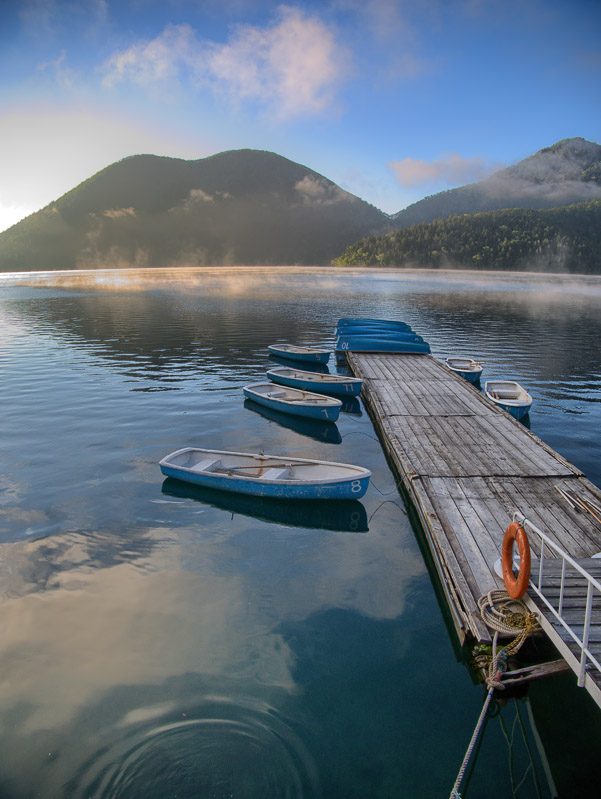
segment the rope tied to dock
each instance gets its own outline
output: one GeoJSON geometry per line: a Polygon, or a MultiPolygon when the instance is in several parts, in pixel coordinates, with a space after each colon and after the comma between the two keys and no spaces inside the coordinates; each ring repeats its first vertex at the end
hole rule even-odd
{"type": "Polygon", "coordinates": [[[501,675],[506,669],[506,663],[508,658],[516,654],[530,635],[541,630],[537,614],[529,611],[523,601],[512,599],[503,589],[497,589],[489,592],[478,600],[478,604],[482,620],[491,629],[495,630],[492,655],[479,654],[478,665],[483,668],[490,656],[486,683],[500,690],[504,690],[501,680],[501,675]],[[500,634],[515,637],[498,652],[496,648],[497,640],[500,634]],[[520,610],[513,610],[512,606],[518,606],[520,610]]]}
{"type": "Polygon", "coordinates": [[[483,669],[488,665],[485,681],[488,688],[488,692],[449,799],[461,799],[460,789],[466,770],[479,737],[491,701],[495,690],[506,690],[501,680],[507,668],[507,662],[510,657],[516,654],[530,635],[540,630],[537,614],[530,612],[523,601],[511,598],[503,589],[496,589],[481,597],[478,601],[481,617],[486,625],[494,631],[491,653],[484,651],[482,647],[478,647],[478,653],[474,660],[476,665],[483,669]],[[497,652],[498,639],[501,634],[508,636],[516,635],[511,642],[497,652]],[[512,605],[520,607],[521,610],[512,609],[512,605]]]}

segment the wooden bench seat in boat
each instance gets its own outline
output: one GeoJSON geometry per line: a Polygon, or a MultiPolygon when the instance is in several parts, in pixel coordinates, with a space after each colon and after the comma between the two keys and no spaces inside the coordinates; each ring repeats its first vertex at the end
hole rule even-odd
{"type": "Polygon", "coordinates": [[[273,467],[268,469],[261,475],[262,479],[270,480],[283,479],[287,479],[290,470],[286,467],[273,467]]]}
{"type": "Polygon", "coordinates": [[[219,459],[211,458],[207,458],[193,465],[191,468],[192,471],[201,472],[206,472],[213,471],[219,466],[221,462],[219,459]]]}

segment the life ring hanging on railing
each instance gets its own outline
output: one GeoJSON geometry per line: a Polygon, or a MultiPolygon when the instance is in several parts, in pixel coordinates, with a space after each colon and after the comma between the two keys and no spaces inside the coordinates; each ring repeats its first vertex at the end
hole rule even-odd
{"type": "Polygon", "coordinates": [[[525,593],[529,584],[531,568],[531,559],[530,548],[527,535],[523,525],[513,521],[507,528],[505,532],[502,547],[502,570],[505,587],[509,596],[515,599],[521,598],[525,593]],[[514,541],[517,541],[520,558],[520,566],[517,578],[513,574],[513,549],[514,541]]]}

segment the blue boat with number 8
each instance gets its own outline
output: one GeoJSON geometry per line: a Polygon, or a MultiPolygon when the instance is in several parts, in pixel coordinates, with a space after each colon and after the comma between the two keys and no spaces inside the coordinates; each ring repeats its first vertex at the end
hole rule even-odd
{"type": "Polygon", "coordinates": [[[167,455],[159,464],[163,474],[192,484],[238,493],[264,497],[318,500],[357,499],[363,496],[367,490],[371,473],[368,469],[350,464],[301,458],[214,450],[186,447],[167,455]]]}

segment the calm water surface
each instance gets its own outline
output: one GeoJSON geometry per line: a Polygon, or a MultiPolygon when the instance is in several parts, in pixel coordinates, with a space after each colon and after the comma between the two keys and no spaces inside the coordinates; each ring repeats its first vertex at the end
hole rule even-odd
{"type": "MultiPolygon", "coordinates": [[[[483,695],[456,647],[395,481],[360,400],[346,408],[337,425],[306,424],[263,412],[244,400],[241,387],[264,378],[267,345],[278,341],[331,345],[336,318],[357,315],[403,318],[430,341],[435,358],[464,353],[485,361],[485,377],[515,378],[534,394],[530,429],[601,485],[601,279],[429,272],[245,269],[35,274],[0,278],[2,433],[0,521],[0,798],[255,799],[432,799],[449,795],[481,708],[483,695]],[[185,445],[287,454],[359,463],[373,470],[372,484],[361,502],[300,504],[256,502],[194,489],[162,477],[156,462],[167,453],[185,445]]],[[[601,715],[569,676],[533,686],[524,700],[495,705],[463,795],[467,797],[551,797],[553,781],[562,796],[588,796],[600,779],[601,715]]]]}

